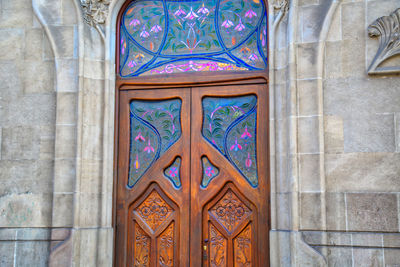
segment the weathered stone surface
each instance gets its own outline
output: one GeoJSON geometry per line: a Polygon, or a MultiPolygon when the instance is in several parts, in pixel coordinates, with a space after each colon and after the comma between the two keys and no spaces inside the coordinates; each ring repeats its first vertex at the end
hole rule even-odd
{"type": "Polygon", "coordinates": [[[324,61],[325,59],[324,70],[324,78],[332,79],[333,78],[338,78],[342,77],[342,43],[339,41],[336,41],[332,42],[326,42],[325,52],[325,56],[324,61]]]}
{"type": "Polygon", "coordinates": [[[346,78],[344,79],[326,79],[324,82],[324,113],[327,115],[338,115],[344,118],[352,116],[357,116],[366,114],[387,113],[400,112],[400,79],[388,78],[381,79],[373,78],[364,79],[362,78],[346,78]]]}
{"type": "Polygon", "coordinates": [[[55,91],[54,83],[55,67],[54,62],[48,61],[28,60],[30,61],[25,61],[24,66],[24,70],[23,74],[24,78],[24,91],[26,94],[39,93],[50,93],[55,91]]]}
{"type": "Polygon", "coordinates": [[[354,3],[346,3],[342,4],[342,27],[343,39],[352,39],[359,38],[365,36],[365,6],[363,2],[358,2],[354,3]]]}
{"type": "Polygon", "coordinates": [[[400,249],[385,249],[384,252],[385,267],[399,267],[400,265],[400,249]]]}
{"type": "Polygon", "coordinates": [[[368,231],[391,232],[395,232],[399,231],[397,201],[397,196],[394,194],[366,194],[346,193],[347,205],[348,231],[368,231]]]}
{"type": "Polygon", "coordinates": [[[42,60],[43,49],[43,45],[44,33],[42,29],[38,28],[34,28],[30,29],[25,30],[25,41],[24,58],[28,60],[42,60]]]}
{"type": "Polygon", "coordinates": [[[345,207],[344,194],[342,193],[325,193],[326,209],[326,225],[327,229],[333,231],[337,231],[346,230],[346,212],[345,207]]]}
{"type": "Polygon", "coordinates": [[[0,266],[13,266],[14,260],[14,253],[15,243],[13,242],[1,242],[0,240],[0,266]]]}
{"type": "Polygon", "coordinates": [[[56,130],[56,142],[58,142],[58,144],[55,151],[56,157],[57,158],[71,158],[75,157],[76,153],[76,126],[72,125],[59,125],[56,130]]]}
{"type": "Polygon", "coordinates": [[[62,18],[63,24],[68,25],[72,25],[77,24],[78,20],[77,19],[76,8],[73,1],[71,0],[63,0],[61,4],[62,6],[62,18]]]}
{"type": "Polygon", "coordinates": [[[361,117],[355,116],[344,120],[344,152],[395,152],[395,133],[394,118],[393,114],[369,114],[371,115],[361,117]]]}
{"type": "Polygon", "coordinates": [[[300,203],[301,207],[300,216],[300,225],[301,229],[305,230],[316,229],[320,229],[321,225],[321,193],[300,193],[300,203]]]}
{"type": "Polygon", "coordinates": [[[77,119],[77,93],[73,92],[59,92],[57,95],[57,123],[62,124],[75,124],[77,119]]]}
{"type": "Polygon", "coordinates": [[[383,249],[375,249],[357,248],[353,248],[353,266],[377,267],[382,267],[384,266],[383,257],[383,249]]]}
{"type": "Polygon", "coordinates": [[[1,11],[0,28],[10,28],[14,29],[22,27],[31,27],[33,24],[33,13],[31,9],[24,8],[22,9],[2,9],[1,11]]]}
{"type": "Polygon", "coordinates": [[[340,192],[368,191],[369,192],[398,192],[400,189],[400,180],[398,179],[400,171],[400,154],[386,153],[348,153],[344,154],[329,154],[325,155],[325,165],[327,190],[331,191],[340,192]]]}
{"type": "Polygon", "coordinates": [[[27,193],[25,194],[9,194],[1,196],[0,201],[0,227],[50,227],[51,203],[51,195],[45,194],[35,194],[27,193]]]}
{"type": "Polygon", "coordinates": [[[343,121],[339,116],[335,116],[331,115],[329,116],[324,116],[324,140],[325,152],[328,153],[340,153],[344,151],[344,136],[343,121]]]}
{"type": "Polygon", "coordinates": [[[3,133],[2,140],[3,138],[2,147],[2,158],[5,159],[27,159],[25,160],[37,159],[39,156],[40,147],[39,142],[39,134],[36,128],[30,127],[14,127],[12,128],[3,128],[3,133]]]}
{"type": "Polygon", "coordinates": [[[49,251],[49,242],[41,241],[33,242],[18,242],[17,245],[16,266],[47,266],[49,251]]]}
{"type": "Polygon", "coordinates": [[[319,134],[319,116],[314,116],[312,117],[302,117],[298,118],[298,127],[299,131],[298,136],[298,149],[299,153],[320,153],[319,134]]]}
{"type": "Polygon", "coordinates": [[[299,80],[297,85],[298,87],[298,91],[299,99],[298,97],[299,115],[302,116],[317,115],[319,114],[318,105],[319,101],[318,86],[321,81],[317,79],[313,79],[309,80],[299,80]]]}
{"type": "Polygon", "coordinates": [[[328,267],[329,266],[352,266],[352,250],[351,248],[329,247],[327,250],[327,257],[326,255],[328,267]]]}
{"type": "Polygon", "coordinates": [[[279,193],[277,194],[273,194],[272,197],[276,198],[277,204],[279,208],[277,211],[276,218],[276,229],[282,230],[286,230],[290,229],[290,200],[292,196],[291,193],[279,193]]]}
{"type": "Polygon", "coordinates": [[[321,190],[320,181],[320,154],[304,154],[299,156],[300,160],[299,167],[299,178],[300,188],[301,192],[315,192],[321,190]]]}
{"type": "Polygon", "coordinates": [[[22,58],[24,53],[23,49],[24,37],[24,31],[20,29],[2,29],[0,24],[0,60],[5,60],[20,59],[22,58]]]}
{"type": "Polygon", "coordinates": [[[324,21],[326,17],[326,14],[331,4],[331,1],[321,1],[318,5],[314,5],[301,8],[299,14],[301,19],[302,29],[302,43],[317,42],[319,39],[320,35],[324,21]]]}
{"type": "Polygon", "coordinates": [[[306,43],[304,44],[299,44],[297,50],[297,70],[298,78],[300,79],[313,78],[317,78],[317,69],[315,65],[317,62],[318,47],[318,43],[306,43]]]}
{"type": "Polygon", "coordinates": [[[55,94],[42,94],[38,95],[34,94],[36,95],[31,95],[22,97],[17,100],[10,103],[6,110],[7,114],[5,125],[29,125],[36,126],[42,124],[54,124],[55,120],[55,94]]]}
{"type": "Polygon", "coordinates": [[[52,226],[55,227],[69,227],[73,226],[73,198],[74,198],[73,194],[69,193],[68,194],[64,193],[56,193],[55,195],[54,193],[54,198],[53,202],[55,207],[57,207],[57,211],[53,212],[52,222],[52,226]]]}
{"type": "Polygon", "coordinates": [[[341,5],[339,5],[336,10],[333,16],[327,38],[328,43],[329,42],[333,42],[342,40],[342,26],[341,21],[342,23],[342,17],[341,19],[342,14],[341,5]]]}
{"type": "Polygon", "coordinates": [[[395,116],[395,127],[396,133],[395,131],[396,148],[396,152],[400,152],[400,113],[396,113],[395,116]]]}
{"type": "Polygon", "coordinates": [[[347,39],[342,41],[341,48],[342,64],[341,62],[342,74],[343,77],[355,77],[357,76],[365,78],[365,70],[366,66],[365,59],[365,42],[364,38],[360,38],[354,39],[347,39]]]}

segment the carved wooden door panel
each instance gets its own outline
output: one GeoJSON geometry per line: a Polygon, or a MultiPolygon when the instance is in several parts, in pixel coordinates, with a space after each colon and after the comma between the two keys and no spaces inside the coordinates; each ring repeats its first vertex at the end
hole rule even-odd
{"type": "Polygon", "coordinates": [[[137,90],[120,92],[119,108],[117,186],[116,221],[116,266],[164,267],[168,266],[189,266],[189,215],[190,165],[190,118],[184,114],[190,114],[190,90],[184,89],[170,89],[168,90],[137,90]]]}
{"type": "Polygon", "coordinates": [[[223,266],[268,266],[268,234],[269,226],[268,213],[268,153],[267,141],[268,113],[267,92],[265,83],[252,85],[226,86],[199,88],[192,88],[191,179],[191,256],[190,263],[191,267],[204,266],[216,267],[223,266]]]}
{"type": "Polygon", "coordinates": [[[268,191],[268,149],[267,145],[268,109],[266,84],[246,84],[176,89],[135,90],[120,91],[119,98],[118,148],[116,222],[116,266],[141,266],[145,267],[168,266],[214,266],[246,266],[261,267],[268,266],[268,234],[269,228],[268,191]]]}

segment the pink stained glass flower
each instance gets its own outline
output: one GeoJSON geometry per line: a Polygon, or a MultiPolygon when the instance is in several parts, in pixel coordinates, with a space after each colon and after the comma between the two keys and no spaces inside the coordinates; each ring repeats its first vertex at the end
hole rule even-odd
{"type": "Polygon", "coordinates": [[[138,141],[145,142],[145,139],[142,135],[140,131],[136,137],[135,136],[135,141],[138,141]]]}
{"type": "Polygon", "coordinates": [[[233,22],[229,20],[225,20],[222,24],[222,27],[225,27],[227,29],[233,26],[234,26],[233,22]]]}
{"type": "Polygon", "coordinates": [[[178,169],[176,167],[172,167],[171,169],[170,167],[169,174],[171,177],[174,177],[178,175],[178,169]]]}
{"type": "Polygon", "coordinates": [[[241,136],[242,139],[247,139],[252,137],[252,136],[248,131],[247,126],[246,126],[244,131],[242,135],[241,136]]]}
{"type": "Polygon", "coordinates": [[[132,68],[138,65],[137,64],[135,61],[131,60],[128,64],[129,67],[132,68]]]}
{"type": "Polygon", "coordinates": [[[208,14],[209,13],[209,9],[208,9],[204,6],[204,2],[201,8],[198,8],[200,9],[196,12],[199,14],[201,13],[202,14],[208,14]]]}
{"type": "Polygon", "coordinates": [[[251,19],[252,17],[256,17],[258,15],[251,9],[250,9],[245,13],[245,17],[247,17],[251,19]]]}
{"type": "Polygon", "coordinates": [[[150,154],[150,153],[154,152],[154,148],[151,146],[150,139],[148,139],[148,145],[144,148],[144,152],[146,152],[150,154]]]}
{"type": "Polygon", "coordinates": [[[129,26],[133,26],[134,27],[139,25],[142,23],[137,19],[132,19],[132,20],[129,24],[129,26]]]}
{"type": "Polygon", "coordinates": [[[138,153],[136,156],[136,161],[135,159],[134,166],[137,171],[140,167],[139,159],[138,158],[138,153]]]}
{"type": "Polygon", "coordinates": [[[235,141],[234,146],[233,144],[230,148],[231,152],[232,150],[237,151],[242,149],[242,146],[239,144],[238,143],[237,138],[235,138],[235,141]]]}
{"type": "Polygon", "coordinates": [[[250,153],[248,153],[248,156],[245,162],[245,166],[248,168],[250,168],[252,164],[252,162],[250,158],[250,153]]]}
{"type": "Polygon", "coordinates": [[[175,16],[186,15],[186,13],[182,8],[181,10],[181,6],[179,6],[178,11],[177,9],[174,13],[175,16]]]}
{"type": "Polygon", "coordinates": [[[254,61],[258,60],[258,56],[255,54],[253,53],[249,55],[249,60],[254,61]]]}
{"type": "Polygon", "coordinates": [[[193,10],[191,6],[190,12],[185,16],[185,20],[186,19],[192,20],[199,17],[193,10]]]}
{"type": "Polygon", "coordinates": [[[155,25],[151,28],[150,32],[158,33],[158,32],[162,31],[162,28],[158,25],[157,24],[155,25]]]}
{"type": "Polygon", "coordinates": [[[245,25],[240,21],[242,20],[239,20],[239,23],[235,28],[236,31],[241,31],[245,29],[245,25]]]}
{"type": "Polygon", "coordinates": [[[211,167],[207,167],[205,171],[205,174],[209,177],[210,177],[215,174],[215,172],[213,168],[211,167]]]}
{"type": "Polygon", "coordinates": [[[150,34],[146,31],[145,27],[144,25],[142,32],[140,33],[140,37],[145,38],[149,37],[150,34]]]}

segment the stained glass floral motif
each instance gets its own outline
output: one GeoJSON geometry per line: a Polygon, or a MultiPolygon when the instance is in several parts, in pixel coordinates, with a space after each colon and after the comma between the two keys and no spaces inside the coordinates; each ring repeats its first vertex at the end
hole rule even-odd
{"type": "Polygon", "coordinates": [[[232,97],[227,98],[221,97],[205,97],[202,101],[203,111],[204,117],[202,131],[203,136],[227,158],[247,180],[253,187],[258,187],[258,180],[256,158],[256,148],[257,98],[253,95],[246,95],[248,96],[232,97]]]}
{"type": "Polygon", "coordinates": [[[177,189],[181,188],[181,179],[180,175],[181,159],[180,157],[177,157],[171,165],[165,169],[164,174],[173,184],[177,189]]]}
{"type": "Polygon", "coordinates": [[[123,14],[120,26],[120,76],[124,77],[168,73],[203,71],[252,70],[261,70],[266,68],[267,64],[267,14],[263,0],[207,0],[151,0],[136,0],[130,4],[123,14]]]}
{"type": "Polygon", "coordinates": [[[135,100],[130,103],[130,162],[128,187],[133,187],[151,165],[171,146],[181,137],[181,126],[180,122],[181,110],[181,100],[177,99],[171,100],[157,101],[139,100],[135,100]]]}
{"type": "Polygon", "coordinates": [[[201,183],[201,187],[206,188],[209,184],[219,173],[219,169],[210,162],[208,158],[204,156],[204,157],[201,158],[202,162],[202,165],[203,175],[201,183]]]}

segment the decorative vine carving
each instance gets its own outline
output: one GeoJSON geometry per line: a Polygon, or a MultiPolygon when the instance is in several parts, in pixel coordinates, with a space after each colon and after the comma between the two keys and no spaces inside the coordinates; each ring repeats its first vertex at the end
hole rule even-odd
{"type": "Polygon", "coordinates": [[[233,193],[230,188],[226,193],[214,206],[211,210],[211,214],[230,232],[232,233],[235,228],[241,223],[249,216],[251,212],[249,208],[233,193]]]}
{"type": "Polygon", "coordinates": [[[163,233],[160,237],[158,246],[159,252],[159,260],[160,266],[173,266],[173,261],[174,257],[173,252],[174,246],[173,248],[174,242],[174,234],[173,236],[174,228],[174,223],[172,223],[163,233]]]}
{"type": "Polygon", "coordinates": [[[108,15],[109,7],[111,0],[81,0],[81,4],[84,12],[84,18],[87,23],[92,26],[95,26],[99,24],[104,24],[108,15]]]}
{"type": "Polygon", "coordinates": [[[148,224],[150,228],[154,231],[166,220],[173,211],[171,207],[166,203],[158,193],[154,189],[151,193],[141,205],[135,210],[144,221],[148,224]]]}
{"type": "Polygon", "coordinates": [[[135,225],[135,248],[134,252],[135,264],[134,266],[147,267],[149,266],[150,260],[149,261],[150,253],[150,245],[151,241],[150,239],[142,229],[136,224],[135,225]]]}
{"type": "Polygon", "coordinates": [[[210,225],[210,247],[211,245],[210,254],[210,260],[211,264],[209,264],[213,267],[217,267],[224,266],[226,265],[225,261],[226,255],[226,239],[218,231],[214,226],[210,225]]]}
{"type": "Polygon", "coordinates": [[[235,266],[246,267],[251,266],[251,225],[248,225],[244,231],[234,240],[234,246],[235,262],[235,266]]]}
{"type": "Polygon", "coordinates": [[[377,53],[370,66],[368,70],[368,74],[387,74],[400,73],[400,66],[390,67],[379,67],[383,62],[390,58],[400,54],[400,8],[399,8],[388,16],[384,16],[379,18],[372,23],[368,28],[368,33],[370,37],[379,37],[379,47],[377,53]]]}

